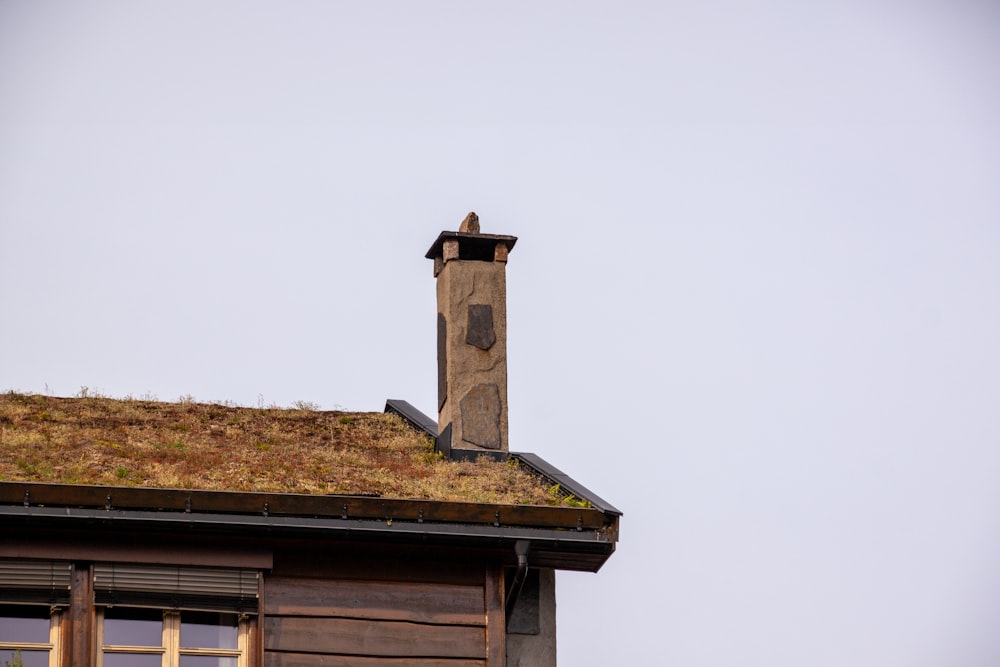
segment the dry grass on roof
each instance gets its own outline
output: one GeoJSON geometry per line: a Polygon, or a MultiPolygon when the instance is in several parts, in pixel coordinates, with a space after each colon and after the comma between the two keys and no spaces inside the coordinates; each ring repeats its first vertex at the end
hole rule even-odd
{"type": "Polygon", "coordinates": [[[170,403],[127,399],[55,397],[0,393],[0,480],[73,484],[323,494],[376,495],[384,497],[513,504],[553,505],[560,501],[542,482],[513,464],[488,461],[457,463],[444,460],[433,451],[431,441],[395,416],[379,413],[324,412],[305,409],[250,408],[188,402],[170,403]]]}

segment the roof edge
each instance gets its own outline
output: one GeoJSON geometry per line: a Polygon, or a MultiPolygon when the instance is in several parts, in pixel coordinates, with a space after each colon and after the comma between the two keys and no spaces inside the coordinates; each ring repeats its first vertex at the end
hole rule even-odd
{"type": "Polygon", "coordinates": [[[408,424],[412,427],[427,434],[433,439],[438,438],[438,423],[406,401],[401,399],[387,399],[384,412],[398,415],[408,424]]]}
{"type": "MultiPolygon", "coordinates": [[[[623,512],[565,473],[536,454],[521,452],[510,452],[509,456],[514,458],[536,475],[553,484],[558,484],[560,489],[575,497],[588,502],[594,509],[616,516],[622,516],[623,512]]],[[[436,440],[439,435],[436,422],[405,400],[397,399],[386,399],[385,412],[399,415],[405,422],[436,440]]],[[[485,452],[490,455],[495,452],[485,452]]]]}
{"type": "Polygon", "coordinates": [[[239,516],[300,516],[366,520],[396,520],[432,524],[489,524],[495,526],[519,526],[581,531],[605,529],[613,521],[600,510],[589,508],[531,505],[509,505],[421,499],[404,499],[341,495],[317,495],[288,493],[220,491],[162,488],[58,484],[2,481],[0,485],[0,506],[22,506],[26,509],[49,507],[97,508],[110,512],[120,510],[150,510],[158,512],[211,513],[239,516]]]}
{"type": "Polygon", "coordinates": [[[622,516],[622,512],[593,492],[539,456],[533,453],[511,452],[510,456],[516,459],[535,473],[558,484],[564,490],[576,497],[588,501],[593,508],[605,513],[617,516],[622,516]]]}

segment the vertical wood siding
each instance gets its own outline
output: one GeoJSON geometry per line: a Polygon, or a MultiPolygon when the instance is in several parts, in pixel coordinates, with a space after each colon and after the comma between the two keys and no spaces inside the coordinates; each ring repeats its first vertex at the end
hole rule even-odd
{"type": "Polygon", "coordinates": [[[503,569],[498,565],[491,565],[486,567],[485,574],[484,600],[486,609],[486,631],[487,663],[490,667],[503,667],[506,662],[505,598],[505,587],[503,569]]]}

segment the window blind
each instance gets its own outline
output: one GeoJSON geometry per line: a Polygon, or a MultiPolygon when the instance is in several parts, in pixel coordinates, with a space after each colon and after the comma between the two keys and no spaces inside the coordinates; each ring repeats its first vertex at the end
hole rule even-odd
{"type": "Polygon", "coordinates": [[[64,605],[69,603],[72,566],[69,561],[36,560],[16,560],[0,559],[0,601],[27,604],[64,605]]]}
{"type": "Polygon", "coordinates": [[[98,563],[94,569],[95,600],[98,604],[137,607],[236,612],[250,614],[257,614],[258,583],[259,571],[249,569],[187,567],[181,566],[154,566],[112,563],[98,563]]]}

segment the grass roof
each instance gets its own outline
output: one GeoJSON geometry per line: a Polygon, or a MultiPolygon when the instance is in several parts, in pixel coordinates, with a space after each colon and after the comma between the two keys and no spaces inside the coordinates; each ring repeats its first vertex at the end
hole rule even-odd
{"type": "Polygon", "coordinates": [[[432,442],[394,415],[305,409],[251,408],[183,401],[176,403],[97,397],[60,398],[11,392],[0,395],[0,480],[71,484],[319,494],[339,494],[509,504],[559,505],[559,494],[513,462],[498,463],[483,458],[476,462],[451,462],[434,452],[432,442]]]}

